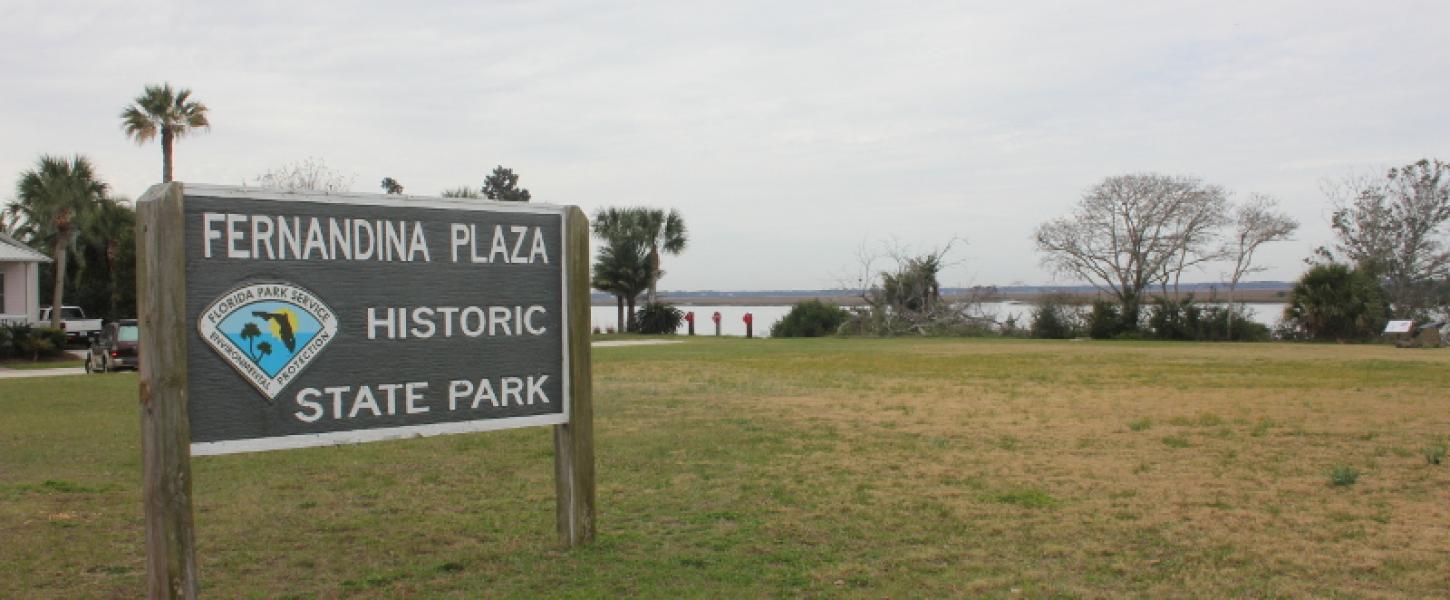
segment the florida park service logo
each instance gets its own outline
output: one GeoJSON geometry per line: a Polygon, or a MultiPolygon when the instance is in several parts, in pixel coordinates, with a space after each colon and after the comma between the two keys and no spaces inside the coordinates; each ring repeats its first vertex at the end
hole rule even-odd
{"type": "Polygon", "coordinates": [[[215,300],[204,310],[198,324],[199,334],[212,349],[270,401],[301,373],[335,337],[338,327],[335,315],[315,294],[301,287],[286,283],[255,283],[233,289],[215,300]]]}

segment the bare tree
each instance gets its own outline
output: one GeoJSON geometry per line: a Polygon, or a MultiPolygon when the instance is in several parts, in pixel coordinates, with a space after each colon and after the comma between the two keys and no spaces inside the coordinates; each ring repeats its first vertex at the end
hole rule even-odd
{"type": "Polygon", "coordinates": [[[1228,223],[1228,193],[1217,185],[1204,185],[1197,199],[1183,203],[1181,211],[1173,218],[1176,222],[1173,228],[1183,233],[1176,239],[1175,258],[1166,266],[1161,286],[1166,297],[1168,282],[1171,278],[1173,295],[1178,296],[1180,292],[1180,281],[1183,273],[1202,264],[1221,260],[1225,256],[1214,247],[1220,229],[1228,223]]]}
{"type": "MultiPolygon", "coordinates": [[[[1447,224],[1450,220],[1450,164],[1424,159],[1406,166],[1390,169],[1383,179],[1352,176],[1325,187],[1335,206],[1331,224],[1338,238],[1334,248],[1348,259],[1382,279],[1396,315],[1408,316],[1446,301],[1431,297],[1450,276],[1450,250],[1447,246],[1447,224]]],[[[1319,254],[1332,259],[1334,253],[1328,248],[1319,248],[1319,254]]]]}
{"type": "Polygon", "coordinates": [[[1229,279],[1229,298],[1228,325],[1231,333],[1235,312],[1233,308],[1236,286],[1246,274],[1265,271],[1267,267],[1257,267],[1253,265],[1254,254],[1262,244],[1288,240],[1300,224],[1292,218],[1277,210],[1278,203],[1273,197],[1260,194],[1252,194],[1248,201],[1233,208],[1231,221],[1233,225],[1232,237],[1225,242],[1220,252],[1224,259],[1232,261],[1233,266],[1229,279]]]}
{"type": "Polygon", "coordinates": [[[298,162],[289,163],[261,174],[256,179],[256,186],[263,188],[292,192],[303,191],[348,192],[355,178],[328,167],[322,159],[313,156],[298,162]]]}
{"type": "Polygon", "coordinates": [[[1194,177],[1153,174],[1134,174],[1109,177],[1086,192],[1071,215],[1043,223],[1033,235],[1044,264],[1061,274],[1083,279],[1118,300],[1124,324],[1137,325],[1144,292],[1153,284],[1176,280],[1184,269],[1215,257],[1208,249],[1213,231],[1224,222],[1225,190],[1194,177]]]}

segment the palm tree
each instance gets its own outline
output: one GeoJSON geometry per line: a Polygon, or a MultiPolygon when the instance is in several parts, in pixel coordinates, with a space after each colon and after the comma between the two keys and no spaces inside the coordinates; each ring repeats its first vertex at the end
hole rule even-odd
{"type": "Polygon", "coordinates": [[[207,107],[201,102],[190,99],[191,90],[183,88],[175,92],[168,82],[160,85],[147,85],[141,95],[120,114],[123,131],[139,145],[160,135],[163,159],[162,182],[171,182],[173,170],[173,147],[175,140],[183,137],[196,128],[209,129],[207,107]]]}
{"type": "Polygon", "coordinates": [[[247,340],[249,345],[248,350],[248,355],[256,362],[260,361],[260,356],[255,352],[254,347],[255,338],[260,337],[261,333],[260,329],[255,322],[247,322],[243,327],[240,333],[240,337],[247,340]]]}
{"type": "Polygon", "coordinates": [[[1389,304],[1385,302],[1383,290],[1379,281],[1367,271],[1336,263],[1317,265],[1308,270],[1292,288],[1284,314],[1285,319],[1317,340],[1342,342],[1368,339],[1381,331],[1390,314],[1389,304]]]}
{"type": "Polygon", "coordinates": [[[74,242],[79,229],[106,194],[107,185],[96,178],[91,162],[78,154],[68,161],[60,157],[45,155],[38,160],[35,168],[22,173],[16,189],[16,201],[9,209],[13,217],[23,222],[22,233],[33,243],[50,243],[55,268],[52,298],[51,327],[61,327],[64,286],[66,278],[67,251],[74,242]]]}
{"type": "Polygon", "coordinates": [[[676,255],[680,254],[686,246],[688,239],[685,223],[676,209],[670,209],[668,213],[657,209],[639,209],[636,226],[649,248],[650,277],[647,302],[651,304],[657,303],[657,281],[665,274],[660,268],[660,250],[676,255]]]}
{"type": "Polygon", "coordinates": [[[596,289],[615,295],[617,302],[617,329],[621,332],[634,330],[635,301],[648,286],[649,280],[648,255],[644,247],[636,240],[621,236],[613,238],[607,238],[593,267],[591,285],[596,289]]]}
{"type": "Polygon", "coordinates": [[[78,249],[75,255],[77,270],[74,290],[99,302],[103,293],[105,309],[100,313],[110,319],[135,313],[134,273],[134,231],[136,220],[135,211],[123,200],[106,197],[99,200],[94,209],[84,216],[79,228],[78,249]]]}

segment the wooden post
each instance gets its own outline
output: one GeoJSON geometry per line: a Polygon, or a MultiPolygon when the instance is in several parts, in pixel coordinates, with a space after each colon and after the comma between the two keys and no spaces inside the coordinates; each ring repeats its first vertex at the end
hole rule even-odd
{"type": "Polygon", "coordinates": [[[154,185],[137,204],[137,281],[139,325],[140,408],[148,597],[155,599],[193,599],[198,591],[193,522],[189,421],[187,411],[187,340],[185,291],[184,226],[181,183],[154,185]]]}
{"type": "Polygon", "coordinates": [[[555,426],[555,456],[557,528],[561,545],[571,548],[591,542],[595,534],[595,464],[592,419],[592,377],[590,340],[588,326],[590,319],[589,276],[590,258],[588,221],[581,210],[572,206],[566,211],[564,236],[568,287],[566,299],[569,325],[570,423],[555,426]]]}

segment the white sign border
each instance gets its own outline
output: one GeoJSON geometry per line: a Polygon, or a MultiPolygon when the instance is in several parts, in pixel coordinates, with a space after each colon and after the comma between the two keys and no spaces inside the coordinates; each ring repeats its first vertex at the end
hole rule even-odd
{"type": "Polygon", "coordinates": [[[182,196],[189,198],[239,199],[284,202],[299,202],[409,208],[425,208],[557,215],[559,220],[561,303],[561,359],[563,404],[561,413],[398,426],[205,442],[191,442],[190,451],[193,456],[207,456],[352,444],[410,438],[541,426],[570,424],[572,415],[572,384],[569,303],[570,298],[567,206],[473,199],[461,200],[430,197],[368,194],[350,193],[334,194],[300,193],[187,183],[182,196]]]}

